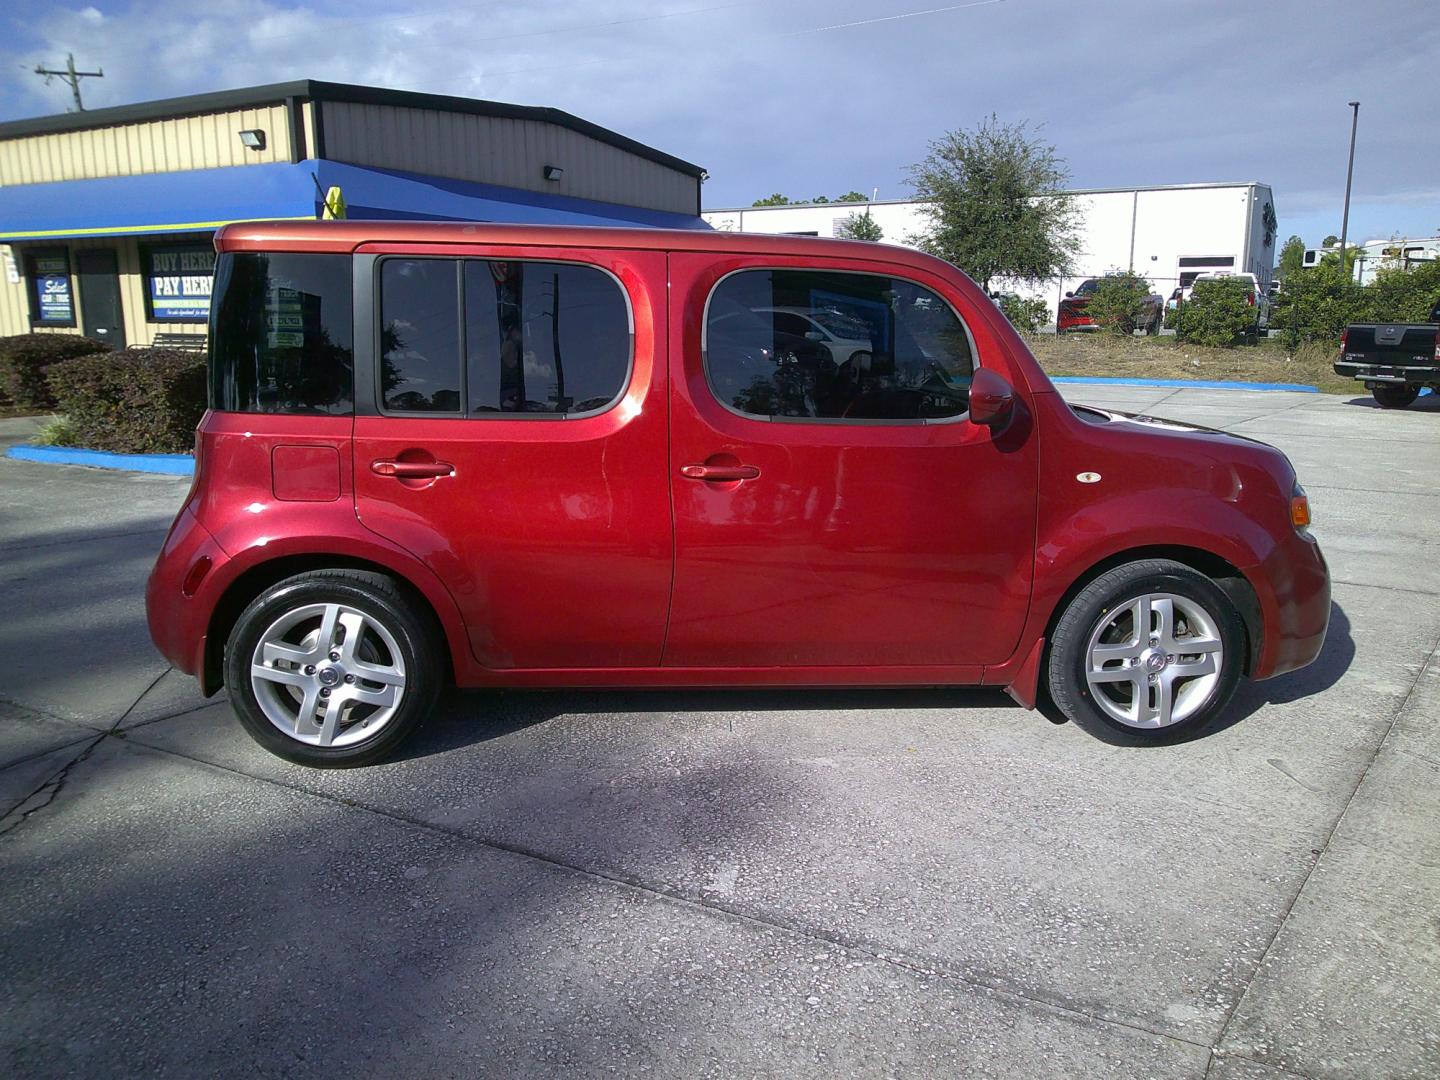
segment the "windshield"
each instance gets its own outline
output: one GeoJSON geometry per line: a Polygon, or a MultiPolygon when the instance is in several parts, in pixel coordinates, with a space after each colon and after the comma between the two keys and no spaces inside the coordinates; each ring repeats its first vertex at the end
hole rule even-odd
{"type": "Polygon", "coordinates": [[[810,317],[836,338],[868,340],[870,336],[870,331],[867,325],[854,318],[835,311],[814,311],[810,317]]]}
{"type": "Polygon", "coordinates": [[[1077,295],[1092,295],[1097,291],[1099,283],[1098,279],[1086,279],[1075,291],[1077,295]]]}

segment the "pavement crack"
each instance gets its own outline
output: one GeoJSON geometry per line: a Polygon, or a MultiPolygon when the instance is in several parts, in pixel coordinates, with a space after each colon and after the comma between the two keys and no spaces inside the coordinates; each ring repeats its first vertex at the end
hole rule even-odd
{"type": "Polygon", "coordinates": [[[1440,650],[1440,636],[1437,636],[1419,667],[1406,694],[1395,711],[1385,732],[1372,751],[1343,806],[1332,825],[1311,864],[1281,914],[1271,935],[1224,1020],[1212,1044],[1212,1049],[1220,1047],[1264,966],[1298,901],[1330,848],[1354,801],[1380,754],[1390,740],[1399,721],[1405,712],[1440,650]]]}
{"type": "Polygon", "coordinates": [[[88,759],[103,741],[118,734],[122,723],[140,703],[173,668],[168,663],[164,668],[108,728],[93,736],[79,753],[27,795],[0,820],[0,838],[12,833],[36,814],[52,805],[63,790],[73,768],[88,759]]]}
{"type": "Polygon", "coordinates": [[[93,737],[79,753],[43,782],[11,810],[4,818],[0,818],[0,838],[8,835],[16,830],[34,815],[52,805],[64,788],[72,769],[90,757],[97,746],[107,737],[108,733],[102,733],[93,737]]]}
{"type": "Polygon", "coordinates": [[[830,934],[782,918],[766,917],[725,905],[684,890],[650,882],[633,875],[579,865],[529,847],[448,827],[399,811],[265,777],[132,738],[126,741],[131,745],[282,790],[373,815],[460,843],[530,860],[555,869],[630,890],[661,900],[770,931],[779,931],[848,952],[919,976],[953,981],[1008,1000],[1020,1006],[1045,1009],[1097,1024],[1118,1027],[1199,1050],[1212,1050],[1211,1043],[1155,1029],[1133,1020],[1125,1020],[1091,1011],[1061,997],[1034,994],[934,961],[924,961],[900,955],[895,949],[841,934],[830,934]]]}

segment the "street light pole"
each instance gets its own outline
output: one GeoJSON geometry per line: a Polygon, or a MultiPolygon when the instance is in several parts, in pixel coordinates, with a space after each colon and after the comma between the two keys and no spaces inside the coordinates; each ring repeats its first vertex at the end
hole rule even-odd
{"type": "Polygon", "coordinates": [[[1345,260],[1345,255],[1348,226],[1348,218],[1350,203],[1356,135],[1356,131],[1358,124],[1358,109],[1361,102],[1351,101],[1347,103],[1352,109],[1352,128],[1350,140],[1349,157],[1340,242],[1340,272],[1348,278],[1345,260]]]}

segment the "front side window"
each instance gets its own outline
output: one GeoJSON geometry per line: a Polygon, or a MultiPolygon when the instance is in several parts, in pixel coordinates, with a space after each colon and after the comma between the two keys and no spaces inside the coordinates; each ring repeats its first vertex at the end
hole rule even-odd
{"type": "Polygon", "coordinates": [[[342,415],[353,411],[352,286],[351,256],[338,254],[226,253],[217,259],[210,327],[210,407],[224,411],[342,415]]]}
{"type": "Polygon", "coordinates": [[[915,421],[949,419],[966,413],[974,360],[969,334],[951,307],[932,291],[906,280],[877,275],[778,269],[742,271],[723,279],[713,291],[707,309],[704,350],[707,377],[717,398],[732,410],[754,417],[830,420],[915,421]]]}
{"type": "Polygon", "coordinates": [[[436,412],[478,417],[509,414],[580,416],[603,411],[621,395],[628,381],[632,348],[629,307],[618,283],[602,270],[587,266],[514,260],[392,259],[382,261],[380,279],[382,402],[386,412],[436,412]]]}

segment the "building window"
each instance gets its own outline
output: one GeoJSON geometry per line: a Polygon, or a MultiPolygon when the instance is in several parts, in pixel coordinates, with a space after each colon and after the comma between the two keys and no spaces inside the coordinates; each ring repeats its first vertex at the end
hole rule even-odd
{"type": "Polygon", "coordinates": [[[26,253],[24,258],[31,320],[33,325],[75,327],[74,292],[68,254],[64,248],[26,253]]]}
{"type": "Polygon", "coordinates": [[[353,412],[352,296],[351,257],[339,254],[227,253],[217,260],[214,310],[211,326],[210,408],[236,412],[343,415],[353,412]]]}
{"type": "Polygon", "coordinates": [[[733,411],[755,418],[842,421],[918,421],[951,419],[965,414],[974,363],[970,334],[949,304],[928,289],[903,279],[864,274],[779,269],[743,271],[728,276],[715,287],[707,306],[703,349],[707,378],[718,400],[733,411]]]}
{"type": "Polygon", "coordinates": [[[151,322],[204,322],[208,320],[211,301],[216,254],[211,246],[202,244],[180,246],[148,247],[142,248],[147,320],[151,322]]]}

